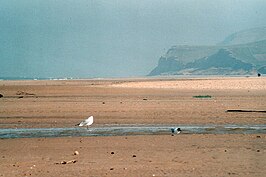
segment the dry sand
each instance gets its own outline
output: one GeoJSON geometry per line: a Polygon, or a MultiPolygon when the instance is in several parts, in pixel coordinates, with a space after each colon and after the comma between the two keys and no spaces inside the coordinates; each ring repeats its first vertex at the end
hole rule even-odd
{"type": "MultiPolygon", "coordinates": [[[[95,116],[95,126],[107,124],[251,124],[266,124],[266,113],[226,113],[226,109],[266,110],[266,78],[244,78],[182,79],[174,79],[86,80],[58,81],[0,81],[0,93],[4,95],[0,100],[0,128],[71,127],[81,120],[90,115],[95,116]],[[198,95],[210,95],[212,98],[205,99],[193,98],[198,95]]],[[[0,176],[114,176],[262,176],[266,174],[265,135],[181,135],[175,136],[143,136],[54,138],[12,139],[0,139],[0,176]],[[70,161],[76,159],[76,163],[62,164],[55,164],[64,161],[70,161]],[[81,154],[74,156],[73,152],[77,150],[81,154]]]]}

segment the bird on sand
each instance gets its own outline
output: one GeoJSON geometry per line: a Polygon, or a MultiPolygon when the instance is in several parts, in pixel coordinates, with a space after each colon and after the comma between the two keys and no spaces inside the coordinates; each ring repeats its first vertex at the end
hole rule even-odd
{"type": "Polygon", "coordinates": [[[89,126],[93,124],[93,116],[90,116],[90,117],[86,119],[83,121],[82,121],[78,124],[75,126],[81,126],[79,127],[86,126],[87,126],[87,130],[89,126]]]}

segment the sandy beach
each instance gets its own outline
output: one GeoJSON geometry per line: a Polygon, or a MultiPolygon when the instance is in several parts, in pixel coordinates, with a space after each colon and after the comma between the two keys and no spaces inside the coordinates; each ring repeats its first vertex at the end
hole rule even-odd
{"type": "MultiPolygon", "coordinates": [[[[38,128],[61,127],[71,127],[92,114],[95,118],[94,127],[103,126],[107,124],[203,124],[266,124],[266,113],[256,112],[225,112],[229,109],[266,111],[266,77],[241,77],[227,78],[161,79],[156,78],[150,79],[118,79],[102,80],[10,81],[0,81],[0,92],[3,96],[0,100],[0,128],[38,128]],[[207,96],[207,98],[198,98],[198,96],[207,96]]],[[[265,168],[266,164],[266,134],[229,134],[219,135],[213,134],[205,135],[201,134],[189,135],[182,134],[173,136],[169,135],[163,135],[90,137],[38,138],[8,139],[0,139],[0,176],[115,176],[243,176],[264,176],[266,172],[265,168]],[[79,155],[74,155],[75,151],[79,151],[79,155]],[[61,164],[62,160],[70,163],[61,164]]]]}

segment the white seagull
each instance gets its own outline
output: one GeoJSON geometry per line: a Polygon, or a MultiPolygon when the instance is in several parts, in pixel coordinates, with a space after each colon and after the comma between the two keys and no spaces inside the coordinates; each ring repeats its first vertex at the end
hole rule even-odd
{"type": "Polygon", "coordinates": [[[81,127],[82,126],[87,126],[87,130],[89,126],[93,124],[93,116],[90,116],[90,117],[86,119],[78,124],[77,125],[81,127]]]}

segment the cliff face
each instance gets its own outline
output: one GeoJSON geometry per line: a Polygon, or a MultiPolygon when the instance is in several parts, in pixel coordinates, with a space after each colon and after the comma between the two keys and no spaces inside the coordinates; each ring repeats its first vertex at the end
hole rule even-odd
{"type": "Polygon", "coordinates": [[[233,56],[231,52],[225,49],[220,49],[218,52],[208,57],[200,59],[186,65],[186,68],[194,68],[204,70],[211,68],[229,68],[233,70],[243,70],[248,71],[252,70],[253,66],[252,64],[246,63],[239,60],[234,57],[233,56]]]}
{"type": "Polygon", "coordinates": [[[266,27],[262,27],[260,28],[256,28],[245,30],[235,33],[232,34],[225,38],[219,45],[232,45],[245,44],[254,42],[264,40],[266,40],[266,27]]]}
{"type": "Polygon", "coordinates": [[[251,74],[256,72],[263,71],[262,67],[266,65],[266,40],[259,40],[265,38],[264,34],[266,34],[266,28],[258,28],[260,29],[255,29],[243,31],[238,34],[238,32],[228,37],[224,40],[223,45],[207,46],[174,46],[168,50],[164,57],[160,57],[157,67],[152,70],[149,74],[150,76],[159,75],[170,75],[199,74],[222,75],[234,75],[251,74]],[[240,42],[238,41],[247,42],[251,43],[246,43],[234,45],[230,45],[240,42]],[[258,31],[259,35],[255,32],[258,31]]]}
{"type": "Polygon", "coordinates": [[[151,71],[149,75],[159,75],[163,73],[166,73],[178,71],[184,68],[184,64],[176,58],[174,57],[165,58],[167,57],[162,57],[159,59],[158,66],[151,71]]]}

